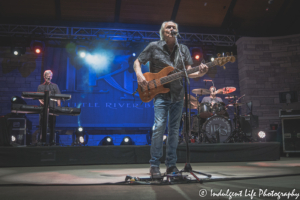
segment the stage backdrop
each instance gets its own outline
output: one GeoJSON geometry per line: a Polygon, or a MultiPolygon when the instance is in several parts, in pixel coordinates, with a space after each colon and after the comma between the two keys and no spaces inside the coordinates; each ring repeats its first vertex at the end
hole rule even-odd
{"type": "MultiPolygon", "coordinates": [[[[71,55],[67,52],[67,48],[61,48],[47,47],[44,56],[44,69],[50,69],[54,72],[52,82],[57,84],[63,94],[72,94],[72,99],[62,103],[62,106],[76,107],[81,108],[81,114],[78,116],[64,116],[62,115],[57,118],[57,127],[75,127],[79,126],[88,127],[152,127],[154,118],[153,111],[153,103],[142,103],[137,94],[133,97],[132,93],[136,90],[137,84],[135,75],[129,67],[132,68],[132,64],[129,60],[133,53],[126,55],[126,51],[118,50],[99,50],[88,53],[86,57],[80,60],[71,55]]],[[[147,66],[143,66],[143,72],[149,71],[147,66]]]]}

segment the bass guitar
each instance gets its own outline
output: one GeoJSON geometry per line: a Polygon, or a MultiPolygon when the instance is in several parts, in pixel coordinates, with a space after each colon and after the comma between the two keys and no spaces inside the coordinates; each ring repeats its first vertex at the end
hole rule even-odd
{"type": "MultiPolygon", "coordinates": [[[[143,87],[139,85],[137,90],[139,94],[140,98],[143,102],[148,102],[152,100],[157,94],[170,92],[170,88],[165,88],[163,85],[182,78],[185,74],[185,72],[183,71],[171,74],[171,73],[174,69],[173,67],[169,66],[164,68],[159,72],[157,73],[152,73],[148,72],[143,74],[145,78],[148,82],[147,86],[143,86],[143,87]]],[[[229,62],[235,62],[235,57],[231,54],[227,53],[227,57],[221,57],[221,54],[218,54],[218,57],[214,59],[214,61],[205,64],[209,67],[218,66],[216,65],[222,66],[229,62]]],[[[186,71],[188,75],[196,72],[200,70],[200,66],[196,66],[186,71]]]]}

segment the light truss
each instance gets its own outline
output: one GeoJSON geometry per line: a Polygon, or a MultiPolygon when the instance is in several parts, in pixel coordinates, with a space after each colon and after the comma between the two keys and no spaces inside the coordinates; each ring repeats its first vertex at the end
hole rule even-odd
{"type": "MultiPolygon", "coordinates": [[[[97,28],[73,27],[47,26],[25,25],[0,24],[0,36],[28,35],[40,35],[46,38],[51,39],[103,39],[125,41],[136,41],[147,42],[160,39],[159,32],[157,31],[147,31],[139,30],[119,29],[97,28]]],[[[190,44],[209,43],[218,46],[233,46],[235,43],[237,38],[233,35],[207,34],[196,33],[181,33],[181,38],[179,38],[179,41],[190,44]]]]}

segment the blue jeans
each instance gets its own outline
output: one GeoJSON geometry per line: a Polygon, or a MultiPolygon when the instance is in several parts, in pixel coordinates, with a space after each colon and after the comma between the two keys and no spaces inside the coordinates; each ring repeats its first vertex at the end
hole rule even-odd
{"type": "Polygon", "coordinates": [[[154,99],[154,112],[155,116],[153,131],[152,135],[151,150],[150,149],[151,157],[150,161],[151,166],[155,166],[159,167],[160,163],[159,159],[163,156],[163,137],[166,127],[168,120],[168,137],[166,143],[166,157],[165,164],[167,167],[176,166],[177,156],[176,151],[178,144],[179,130],[181,117],[182,115],[183,101],[172,102],[170,98],[166,98],[166,95],[162,94],[158,94],[154,99]]]}

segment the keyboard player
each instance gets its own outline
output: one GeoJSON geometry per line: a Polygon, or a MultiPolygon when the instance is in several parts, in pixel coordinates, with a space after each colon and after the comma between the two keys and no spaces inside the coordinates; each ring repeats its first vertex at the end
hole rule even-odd
{"type": "MultiPolygon", "coordinates": [[[[51,82],[53,75],[52,71],[50,70],[46,70],[44,73],[44,78],[45,82],[39,85],[37,91],[38,92],[43,92],[47,90],[52,92],[50,93],[52,94],[61,94],[61,93],[57,84],[51,82]]],[[[52,115],[49,115],[48,121],[48,125],[50,130],[50,136],[49,141],[50,145],[53,144],[55,144],[54,137],[55,128],[56,120],[56,116],[52,115]]],[[[60,108],[61,104],[61,100],[56,100],[50,99],[49,103],[49,107],[55,108],[56,107],[56,103],[60,108]]],[[[40,127],[40,131],[42,127],[42,114],[40,114],[39,123],[40,127]]],[[[44,100],[43,99],[39,99],[41,106],[45,105],[44,104],[44,100]]]]}

